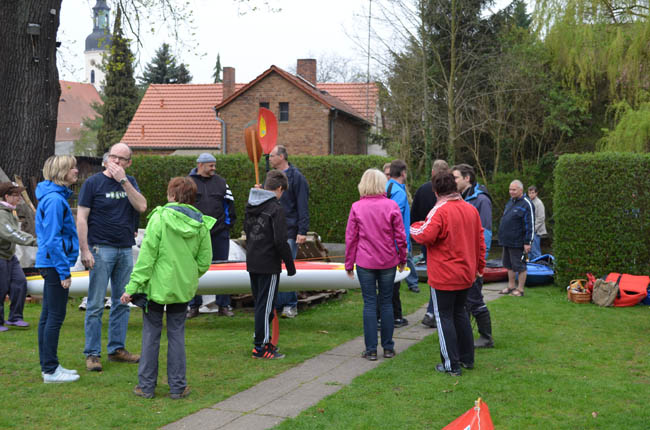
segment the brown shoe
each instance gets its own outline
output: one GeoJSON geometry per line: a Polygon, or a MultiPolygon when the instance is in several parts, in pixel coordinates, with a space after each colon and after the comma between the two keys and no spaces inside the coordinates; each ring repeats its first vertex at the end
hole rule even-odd
{"type": "Polygon", "coordinates": [[[235,315],[230,306],[220,306],[219,309],[218,314],[221,316],[234,317],[235,315]]]}
{"type": "Polygon", "coordinates": [[[191,319],[196,317],[199,316],[199,308],[196,308],[190,307],[187,312],[186,317],[186,319],[191,319]]]}
{"type": "Polygon", "coordinates": [[[99,357],[94,355],[88,355],[86,359],[86,367],[88,371],[102,371],[102,367],[101,362],[99,357]]]}
{"type": "Polygon", "coordinates": [[[138,363],[141,355],[135,354],[130,354],[126,349],[122,348],[117,350],[113,353],[108,355],[109,361],[119,362],[134,363],[138,363]]]}
{"type": "Polygon", "coordinates": [[[170,398],[175,400],[187,397],[190,393],[191,391],[189,385],[187,385],[181,393],[170,393],[170,398]]]}
{"type": "Polygon", "coordinates": [[[142,397],[148,399],[150,399],[154,397],[154,392],[148,393],[149,392],[144,392],[140,386],[138,385],[137,384],[134,388],[133,393],[134,394],[137,396],[142,397]]]}

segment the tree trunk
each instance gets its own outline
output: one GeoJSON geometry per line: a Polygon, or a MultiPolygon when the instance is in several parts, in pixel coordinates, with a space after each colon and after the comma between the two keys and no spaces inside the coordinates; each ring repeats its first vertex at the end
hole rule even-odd
{"type": "Polygon", "coordinates": [[[9,177],[13,179],[15,174],[23,177],[26,187],[33,183],[32,178],[40,179],[42,167],[46,158],[54,154],[54,147],[60,89],[56,59],[56,37],[59,25],[59,16],[62,0],[1,0],[0,5],[0,53],[2,60],[0,64],[0,106],[0,164],[9,177]],[[28,35],[28,28],[38,31],[38,35],[28,35]]]}

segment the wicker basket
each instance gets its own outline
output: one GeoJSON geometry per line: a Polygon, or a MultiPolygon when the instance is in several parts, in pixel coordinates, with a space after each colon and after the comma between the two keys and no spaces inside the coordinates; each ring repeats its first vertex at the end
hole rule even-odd
{"type": "Polygon", "coordinates": [[[569,301],[576,303],[590,303],[591,301],[592,294],[588,291],[582,292],[576,292],[571,290],[573,289],[568,289],[567,292],[567,296],[569,301]]]}

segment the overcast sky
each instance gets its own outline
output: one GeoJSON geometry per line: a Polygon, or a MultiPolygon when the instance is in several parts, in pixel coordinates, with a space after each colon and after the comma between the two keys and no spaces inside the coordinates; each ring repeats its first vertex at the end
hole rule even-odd
{"type": "MultiPolygon", "coordinates": [[[[144,32],[143,45],[139,51],[139,64],[135,73],[140,76],[142,67],[153,58],[155,52],[163,42],[169,42],[176,55],[183,63],[188,64],[194,83],[210,83],[217,55],[220,54],[222,67],[227,66],[236,67],[236,82],[249,82],[273,64],[282,68],[294,66],[298,58],[313,58],[323,54],[334,54],[351,59],[365,71],[366,55],[346,34],[367,34],[367,14],[368,0],[329,0],[325,2],[306,0],[269,0],[271,5],[282,10],[275,12],[268,11],[262,0],[251,1],[261,7],[254,12],[232,0],[191,0],[195,19],[194,24],[182,30],[182,39],[186,46],[180,47],[169,34],[164,25],[154,22],[144,28],[155,29],[154,35],[150,31],[144,32]],[[193,30],[196,34],[193,41],[191,34],[193,30]]],[[[63,44],[59,51],[58,59],[60,78],[66,80],[81,81],[85,78],[84,59],[85,38],[92,32],[92,9],[96,0],[63,0],[58,38],[63,44]]],[[[115,12],[112,6],[111,15],[111,31],[115,12]]],[[[135,53],[137,47],[131,46],[135,53]]]]}

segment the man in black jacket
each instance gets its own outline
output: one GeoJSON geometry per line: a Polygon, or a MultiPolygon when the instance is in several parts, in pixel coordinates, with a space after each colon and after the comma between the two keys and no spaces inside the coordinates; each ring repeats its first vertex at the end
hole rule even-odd
{"type": "Polygon", "coordinates": [[[280,359],[284,357],[271,342],[270,326],[273,316],[274,303],[277,298],[282,260],[285,264],[288,276],[293,276],[296,272],[291,250],[287,241],[287,228],[283,206],[278,201],[286,190],[288,185],[286,176],[283,172],[272,170],[267,173],[264,189],[251,188],[245,214],[244,229],[247,241],[247,255],[246,264],[250,279],[252,292],[255,304],[255,330],[254,347],[251,357],[261,359],[280,359]]]}
{"type": "Polygon", "coordinates": [[[510,294],[514,296],[523,296],[527,272],[527,267],[523,257],[530,251],[534,233],[534,207],[524,192],[522,182],[514,179],[509,186],[509,193],[511,198],[506,205],[500,224],[498,233],[499,243],[503,248],[502,262],[504,267],[508,269],[508,287],[501,291],[500,294],[510,294]],[[515,287],[515,277],[518,273],[518,288],[515,287]]]}
{"type": "MultiPolygon", "coordinates": [[[[294,261],[297,255],[298,245],[305,242],[309,226],[309,212],[308,208],[309,186],[305,178],[299,170],[289,162],[287,149],[282,145],[276,145],[269,155],[269,162],[274,169],[284,172],[288,180],[288,188],[280,200],[285,213],[288,233],[288,241],[294,261]]],[[[283,292],[278,295],[276,307],[283,317],[290,318],[297,316],[297,292],[283,292]]]]}
{"type": "MultiPolygon", "coordinates": [[[[216,158],[208,153],[202,153],[197,159],[197,167],[190,172],[189,177],[197,184],[196,202],[194,206],[204,214],[211,216],[217,220],[211,231],[211,237],[213,256],[213,261],[223,261],[228,260],[230,239],[229,233],[236,220],[233,195],[224,178],[216,174],[216,158]]],[[[224,316],[234,316],[229,295],[217,295],[215,303],[218,307],[218,314],[224,316]]],[[[199,307],[203,304],[202,296],[198,295],[189,303],[187,318],[193,318],[199,315],[199,307]]]]}

